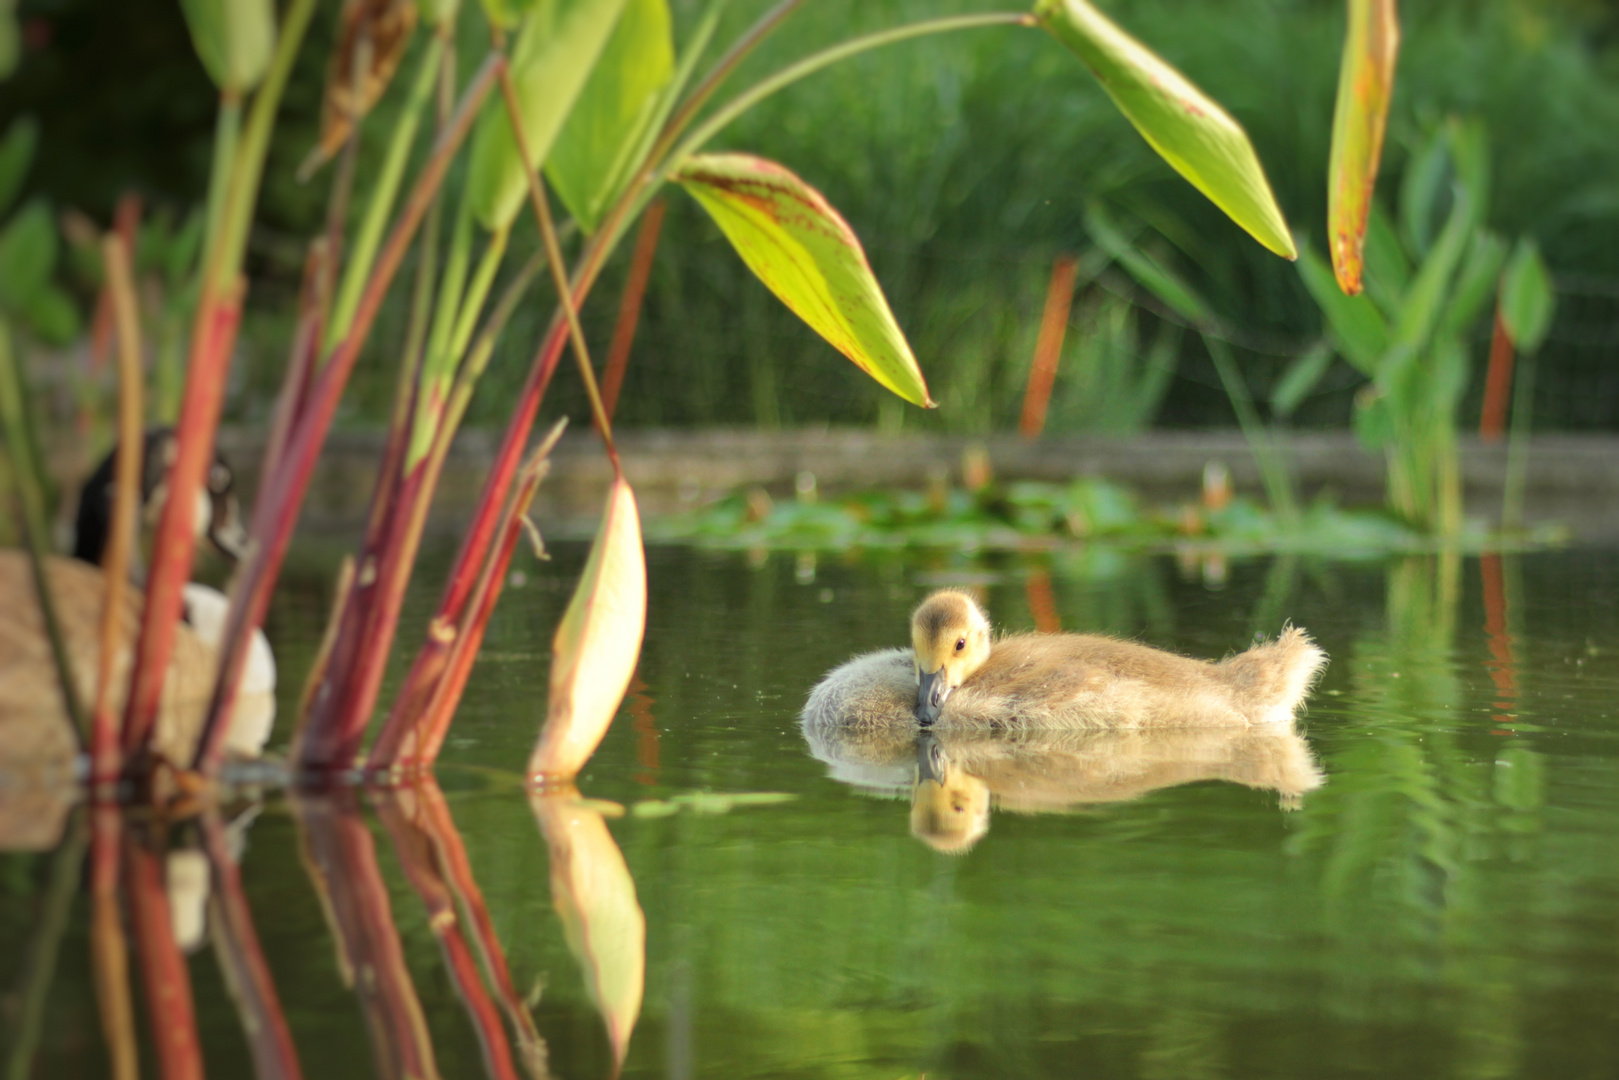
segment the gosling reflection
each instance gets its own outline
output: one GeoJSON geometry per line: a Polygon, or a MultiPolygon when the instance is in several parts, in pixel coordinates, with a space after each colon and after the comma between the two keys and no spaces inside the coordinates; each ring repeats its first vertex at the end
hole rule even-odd
{"type": "Polygon", "coordinates": [[[1158,790],[1201,781],[1223,781],[1277,794],[1281,808],[1296,809],[1305,794],[1322,786],[1324,777],[1307,744],[1291,724],[1234,728],[1193,728],[1113,731],[1029,730],[1010,732],[941,729],[918,731],[914,723],[819,723],[807,713],[803,729],[812,754],[829,765],[832,777],[873,793],[891,795],[909,792],[911,833],[942,853],[966,853],[989,831],[991,810],[1028,814],[1073,812],[1088,807],[1133,800],[1158,790]]]}

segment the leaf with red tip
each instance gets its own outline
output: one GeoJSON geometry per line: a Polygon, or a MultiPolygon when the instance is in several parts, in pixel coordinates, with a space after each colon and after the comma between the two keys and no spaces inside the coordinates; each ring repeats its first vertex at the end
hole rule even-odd
{"type": "Polygon", "coordinates": [[[622,701],[638,659],[644,629],[646,601],[645,561],[637,508],[632,488],[618,475],[610,489],[606,510],[581,578],[554,637],[547,719],[529,763],[530,777],[537,780],[566,780],[576,775],[595,750],[622,701]]]}
{"type": "Polygon", "coordinates": [[[1334,271],[1341,290],[1348,295],[1356,295],[1362,290],[1363,250],[1393,88],[1399,35],[1395,0],[1348,0],[1348,23],[1338,87],[1329,166],[1329,241],[1334,271]]]}
{"type": "Polygon", "coordinates": [[[832,345],[889,390],[909,402],[927,408],[935,407],[916,361],[871,270],[860,242],[841,215],[812,187],[783,166],[755,156],[740,154],[693,155],[673,176],[708,211],[748,267],[782,302],[832,345]]]}

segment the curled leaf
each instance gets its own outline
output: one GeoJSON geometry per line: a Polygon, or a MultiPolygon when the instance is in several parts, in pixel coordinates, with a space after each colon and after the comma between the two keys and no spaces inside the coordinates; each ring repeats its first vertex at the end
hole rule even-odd
{"type": "Polygon", "coordinates": [[[1117,106],[1160,156],[1266,248],[1291,260],[1297,256],[1293,240],[1255,152],[1243,128],[1229,114],[1170,65],[1124,31],[1085,0],[1037,0],[1034,14],[1045,28],[1089,67],[1117,106]]]}
{"type": "Polygon", "coordinates": [[[1362,289],[1363,251],[1392,93],[1399,39],[1395,0],[1348,0],[1348,22],[1337,93],[1329,168],[1329,230],[1331,257],[1338,284],[1344,293],[1355,296],[1362,289]]]}
{"type": "Polygon", "coordinates": [[[320,142],[298,171],[302,178],[336,154],[348,139],[356,121],[370,111],[386,90],[408,46],[419,16],[416,0],[346,0],[339,17],[339,38],[329,60],[322,109],[320,142]]]}
{"type": "Polygon", "coordinates": [[[642,1002],[645,966],[645,920],[628,867],[601,814],[571,790],[531,795],[531,806],[548,848],[552,902],[561,920],[569,948],[581,966],[591,998],[602,1015],[613,1048],[615,1065],[621,1067],[642,1002]]]}
{"type": "Polygon", "coordinates": [[[880,384],[907,401],[926,408],[935,407],[918,364],[885,299],[858,240],[842,216],[813,188],[781,165],[749,154],[693,155],[673,176],[710,214],[751,271],[800,318],[880,384]]]}
{"type": "Polygon", "coordinates": [[[528,194],[526,170],[541,167],[607,42],[624,7],[625,0],[558,0],[540,5],[527,16],[510,51],[509,68],[516,92],[527,149],[533,160],[526,163],[520,157],[503,102],[491,101],[480,117],[471,153],[467,184],[475,215],[484,228],[492,230],[511,225],[528,194]]]}
{"type": "Polygon", "coordinates": [[[635,498],[629,484],[619,475],[609,491],[606,510],[580,580],[554,637],[547,719],[529,763],[530,777],[541,781],[573,778],[593,753],[621,704],[637,663],[645,625],[646,596],[645,559],[635,498]]]}

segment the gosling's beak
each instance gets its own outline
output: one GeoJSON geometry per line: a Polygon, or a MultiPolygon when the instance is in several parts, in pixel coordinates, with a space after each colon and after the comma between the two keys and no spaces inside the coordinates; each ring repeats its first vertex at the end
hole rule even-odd
{"type": "Polygon", "coordinates": [[[948,764],[943,748],[935,736],[930,733],[924,733],[918,736],[916,744],[918,779],[918,783],[930,781],[942,785],[946,779],[948,764]]]}
{"type": "Polygon", "coordinates": [[[916,716],[923,726],[929,726],[938,719],[942,706],[950,691],[943,667],[933,673],[919,672],[919,678],[916,708],[916,716]]]}

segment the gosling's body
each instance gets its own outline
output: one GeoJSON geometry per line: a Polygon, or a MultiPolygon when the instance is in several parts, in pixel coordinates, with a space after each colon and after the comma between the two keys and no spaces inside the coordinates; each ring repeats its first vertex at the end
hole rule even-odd
{"type": "Polygon", "coordinates": [[[1302,629],[1288,628],[1278,638],[1218,662],[1198,660],[1110,637],[1073,634],[1018,634],[994,638],[980,609],[964,594],[948,592],[933,595],[913,615],[913,648],[885,650],[857,657],[829,673],[812,692],[805,708],[805,723],[886,724],[910,712],[942,729],[1239,727],[1290,722],[1327,659],[1302,629]],[[919,682],[925,694],[932,685],[931,701],[919,699],[919,682]]]}

